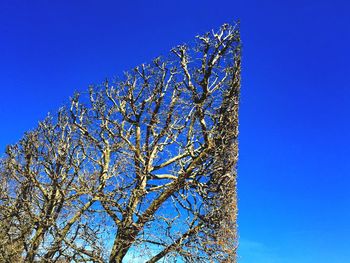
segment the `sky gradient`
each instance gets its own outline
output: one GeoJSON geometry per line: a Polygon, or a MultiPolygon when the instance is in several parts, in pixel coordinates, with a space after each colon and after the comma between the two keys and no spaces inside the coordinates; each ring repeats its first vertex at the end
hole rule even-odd
{"type": "Polygon", "coordinates": [[[239,228],[240,240],[239,263],[348,263],[350,256],[350,153],[349,86],[350,4],[345,1],[300,1],[259,1],[249,0],[183,1],[50,1],[2,0],[0,4],[0,126],[0,153],[4,151],[6,145],[17,142],[25,131],[32,129],[50,112],[54,112],[67,101],[74,91],[85,91],[90,84],[99,84],[107,78],[117,76],[137,65],[146,62],[159,55],[167,53],[174,45],[193,41],[194,36],[219,27],[223,23],[240,19],[243,45],[242,91],[240,117],[239,207],[239,228]]]}

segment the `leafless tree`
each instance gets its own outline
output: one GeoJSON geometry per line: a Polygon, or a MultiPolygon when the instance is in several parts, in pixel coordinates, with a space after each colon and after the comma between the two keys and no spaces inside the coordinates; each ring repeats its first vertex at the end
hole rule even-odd
{"type": "Polygon", "coordinates": [[[106,82],[99,87],[90,87],[88,94],[74,94],[69,106],[61,108],[56,116],[48,116],[35,130],[28,132],[20,142],[8,148],[0,164],[1,183],[0,204],[0,262],[120,262],[136,258],[145,262],[178,262],[235,262],[237,243],[236,219],[237,213],[236,190],[236,167],[238,155],[238,115],[240,80],[240,39],[238,26],[225,24],[217,32],[213,31],[197,37],[193,46],[180,45],[174,48],[166,59],[156,58],[151,64],[144,64],[125,74],[122,79],[106,82]]]}

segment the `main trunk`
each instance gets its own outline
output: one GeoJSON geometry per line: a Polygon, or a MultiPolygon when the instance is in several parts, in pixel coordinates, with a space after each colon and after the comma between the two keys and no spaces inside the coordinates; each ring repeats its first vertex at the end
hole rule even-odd
{"type": "Polygon", "coordinates": [[[118,233],[113,245],[109,260],[110,263],[121,263],[123,259],[127,253],[129,249],[135,240],[138,232],[136,228],[131,226],[126,227],[121,229],[118,229],[118,233]]]}
{"type": "Polygon", "coordinates": [[[25,258],[25,262],[34,262],[35,257],[37,253],[39,247],[44,237],[45,232],[45,228],[41,227],[39,227],[34,237],[30,248],[25,258]]]}

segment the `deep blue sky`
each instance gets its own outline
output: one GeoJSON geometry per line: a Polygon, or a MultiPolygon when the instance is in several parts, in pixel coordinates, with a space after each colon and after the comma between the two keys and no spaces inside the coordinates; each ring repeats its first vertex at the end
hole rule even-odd
{"type": "Polygon", "coordinates": [[[347,263],[350,257],[350,139],[349,103],[350,5],[345,1],[310,1],[304,0],[274,1],[268,0],[260,1],[248,0],[182,1],[36,1],[0,0],[0,151],[4,150],[6,144],[15,143],[26,130],[34,128],[38,120],[43,119],[48,111],[54,111],[72,95],[74,90],[85,90],[89,84],[102,82],[106,77],[113,77],[160,54],[166,54],[168,50],[177,44],[193,40],[193,36],[239,18],[241,22],[243,45],[243,73],[240,124],[239,203],[240,263],[347,263]]]}

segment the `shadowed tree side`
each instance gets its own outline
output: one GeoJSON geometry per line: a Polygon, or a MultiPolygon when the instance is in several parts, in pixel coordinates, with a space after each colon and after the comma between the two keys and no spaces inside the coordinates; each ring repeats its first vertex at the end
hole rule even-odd
{"type": "Polygon", "coordinates": [[[125,74],[124,78],[104,83],[101,87],[90,87],[88,94],[76,94],[71,100],[70,105],[61,109],[56,117],[49,117],[17,144],[9,147],[1,163],[1,178],[3,189],[0,201],[0,217],[6,231],[0,231],[0,259],[17,258],[26,262],[92,261],[117,263],[128,257],[136,257],[147,262],[156,262],[164,259],[171,263],[181,258],[187,262],[236,262],[237,232],[236,166],[238,157],[238,115],[240,80],[240,39],[238,26],[225,24],[220,29],[198,37],[192,46],[181,45],[173,49],[167,58],[158,58],[149,64],[144,64],[125,74]]]}

